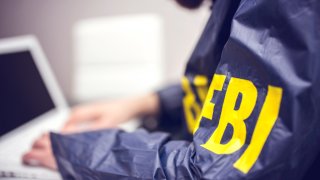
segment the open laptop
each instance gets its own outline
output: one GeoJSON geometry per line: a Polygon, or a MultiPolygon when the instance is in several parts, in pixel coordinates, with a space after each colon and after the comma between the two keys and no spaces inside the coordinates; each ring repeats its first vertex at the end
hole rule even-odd
{"type": "Polygon", "coordinates": [[[22,164],[21,157],[31,146],[34,140],[44,132],[58,130],[67,118],[69,111],[67,104],[63,96],[52,72],[36,38],[32,36],[26,36],[22,37],[10,38],[0,40],[0,179],[8,179],[15,178],[26,179],[30,178],[35,179],[61,179],[58,173],[43,168],[29,167],[22,164]]]}

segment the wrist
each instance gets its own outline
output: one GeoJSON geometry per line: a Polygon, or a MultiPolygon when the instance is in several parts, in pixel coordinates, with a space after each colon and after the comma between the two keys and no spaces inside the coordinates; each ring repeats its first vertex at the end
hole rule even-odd
{"type": "Polygon", "coordinates": [[[130,108],[131,110],[130,115],[131,113],[131,117],[153,116],[156,116],[159,110],[159,98],[157,94],[155,93],[151,93],[144,96],[139,97],[131,99],[129,103],[130,108]]]}

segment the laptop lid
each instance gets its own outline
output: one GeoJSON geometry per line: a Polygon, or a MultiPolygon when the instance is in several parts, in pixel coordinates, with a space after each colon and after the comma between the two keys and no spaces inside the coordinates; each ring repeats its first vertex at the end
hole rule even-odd
{"type": "Polygon", "coordinates": [[[0,40],[0,124],[0,136],[1,136],[26,123],[34,119],[47,114],[53,111],[67,111],[67,105],[44,55],[37,40],[34,36],[22,36],[24,37],[9,38],[0,40]]]}

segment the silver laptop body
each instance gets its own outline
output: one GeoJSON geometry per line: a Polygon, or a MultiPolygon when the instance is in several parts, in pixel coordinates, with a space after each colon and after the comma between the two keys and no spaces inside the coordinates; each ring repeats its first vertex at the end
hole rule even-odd
{"type": "Polygon", "coordinates": [[[0,40],[0,179],[12,179],[16,178],[23,179],[60,179],[59,173],[42,168],[34,167],[29,167],[22,164],[21,157],[24,153],[30,149],[32,144],[35,139],[45,132],[58,130],[62,126],[68,115],[69,109],[46,59],[36,38],[32,36],[22,36],[24,37],[9,38],[0,40]]]}

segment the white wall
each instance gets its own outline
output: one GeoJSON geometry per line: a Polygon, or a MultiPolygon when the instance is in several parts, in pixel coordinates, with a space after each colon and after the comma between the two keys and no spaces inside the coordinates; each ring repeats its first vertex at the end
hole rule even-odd
{"type": "Polygon", "coordinates": [[[191,53],[207,19],[210,12],[208,5],[195,11],[191,11],[183,9],[176,5],[173,0],[95,0],[95,1],[81,0],[0,0],[0,38],[26,34],[35,34],[39,39],[62,88],[69,101],[71,101],[71,97],[70,92],[72,81],[71,73],[73,69],[72,62],[72,28],[75,23],[82,19],[97,17],[113,16],[125,14],[154,13],[158,14],[163,17],[165,28],[165,56],[166,78],[168,83],[178,81],[184,70],[184,65],[191,53]]]}

